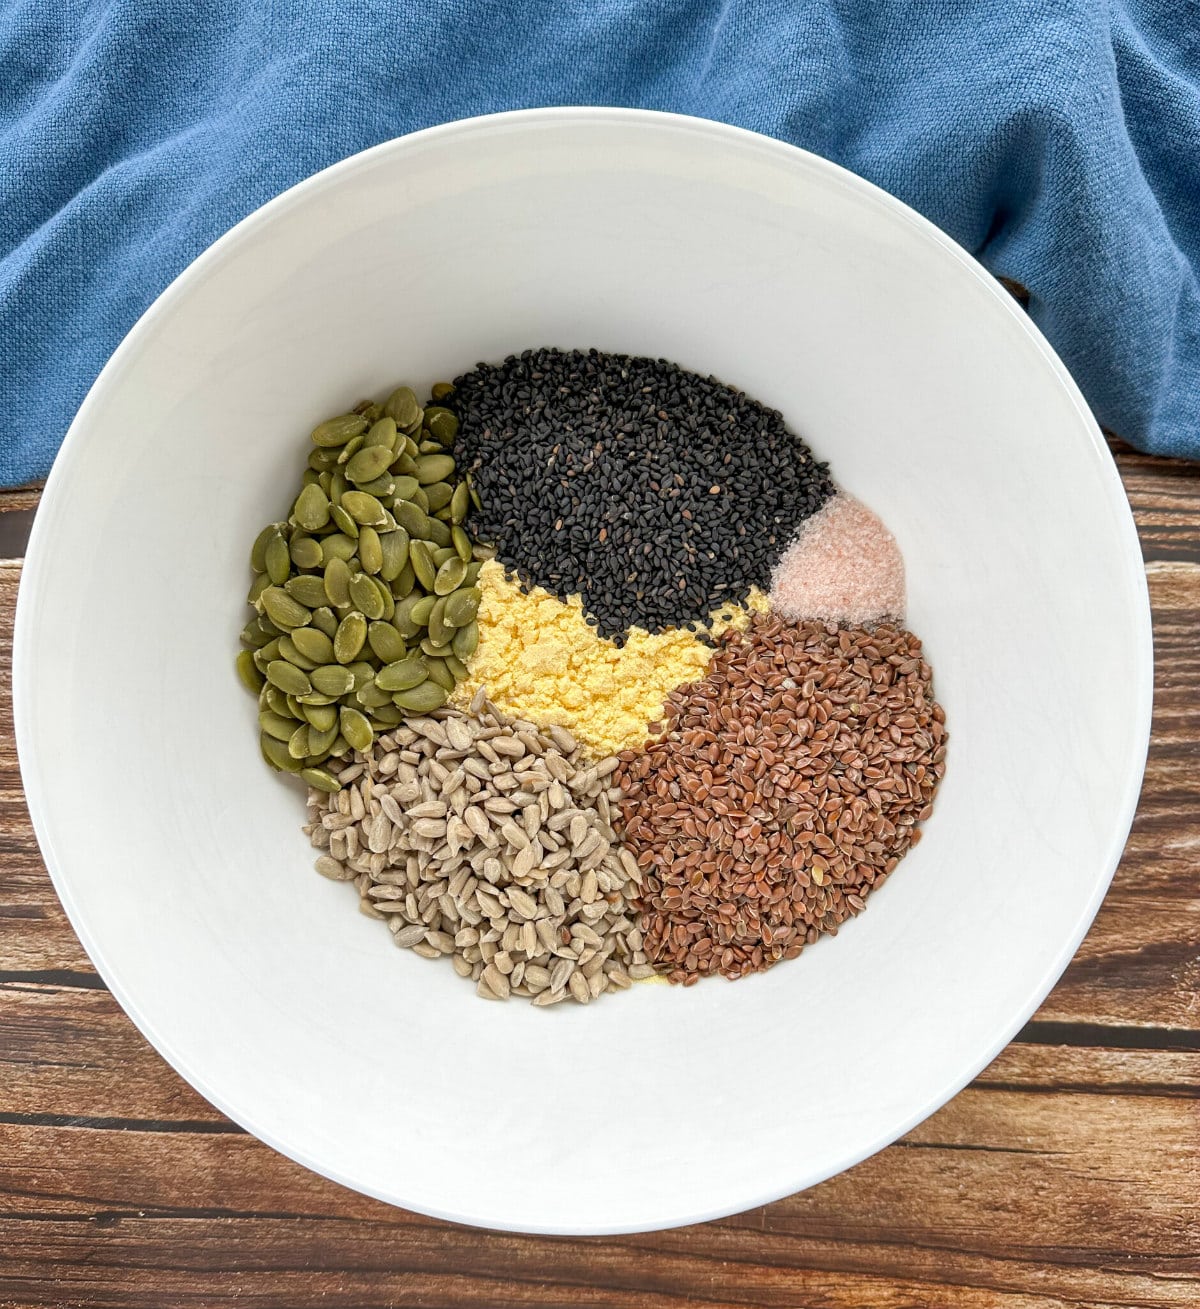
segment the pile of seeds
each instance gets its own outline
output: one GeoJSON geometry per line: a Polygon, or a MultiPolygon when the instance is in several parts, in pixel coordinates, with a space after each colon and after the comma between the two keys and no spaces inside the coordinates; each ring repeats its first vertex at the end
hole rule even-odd
{"type": "Polygon", "coordinates": [[[536,1006],[591,999],[657,974],[686,985],[714,972],[735,979],[794,955],[856,913],[918,838],[944,770],[946,731],[919,640],[903,628],[904,568],[896,542],[875,514],[840,491],[778,412],[664,360],[541,348],[436,385],[426,407],[407,386],[318,424],[289,517],[264,528],[251,549],[253,617],[242,632],[237,673],[259,699],[260,749],[268,764],[308,784],[308,833],[323,876],[355,885],[362,912],[386,921],[396,943],[430,959],[444,956],[484,999],[528,998],[536,1006]]]}
{"type": "Polygon", "coordinates": [[[653,973],[626,898],[640,876],[634,859],[617,845],[610,818],[619,795],[611,780],[617,758],[589,764],[569,733],[502,716],[479,694],[466,714],[447,709],[387,732],[339,772],[340,794],[310,790],[308,834],[323,854],[316,868],[330,878],[354,881],[364,913],[386,919],[397,943],[431,959],[448,954],[458,975],[476,981],[478,995],[491,1000],[519,995],[542,1007],[569,998],[583,1003],[653,973]]]}
{"type": "Polygon", "coordinates": [[[799,954],[803,946],[863,909],[868,891],[879,885],[918,838],[944,770],[946,739],[943,710],[932,698],[931,672],[915,635],[895,627],[845,628],[813,621],[792,626],[775,615],[754,618],[746,632],[727,634],[704,680],[675,691],[668,702],[666,731],[643,751],[625,751],[618,774],[624,839],[642,871],[641,919],[648,957],[674,981],[689,983],[710,972],[736,978],[799,954]]]}
{"type": "MultiPolygon", "coordinates": [[[[456,461],[448,452],[459,427],[454,413],[434,403],[422,410],[411,388],[399,387],[383,405],[367,402],[316,427],[302,487],[287,521],[268,524],[250,551],[254,579],[247,598],[258,614],[244,628],[237,670],[246,686],[259,695],[261,754],[274,769],[299,773],[308,784],[332,792],[340,787],[336,772],[320,765],[371,745],[375,733],[398,726],[407,714],[429,712],[446,702],[478,640],[476,616],[482,594],[475,585],[480,565],[463,524],[472,500],[468,482],[455,479],[456,461]]],[[[442,383],[434,389],[435,399],[450,389],[442,383]]]]}
{"type": "Polygon", "coordinates": [[[711,378],[704,378],[660,359],[542,349],[509,358],[499,366],[482,365],[458,380],[446,401],[461,421],[455,450],[461,466],[469,470],[482,500],[474,530],[525,583],[540,585],[562,600],[577,594],[601,633],[620,643],[633,625],[654,632],[704,621],[715,608],[769,586],[772,569],[797,527],[833,494],[827,471],[777,413],[711,378]]]}

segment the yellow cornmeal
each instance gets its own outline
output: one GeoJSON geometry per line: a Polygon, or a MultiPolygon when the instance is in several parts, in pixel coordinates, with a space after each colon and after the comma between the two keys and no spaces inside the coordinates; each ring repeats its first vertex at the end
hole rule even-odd
{"type": "MultiPolygon", "coordinates": [[[[565,726],[593,753],[602,757],[643,742],[648,724],[659,719],[669,691],[705,675],[713,648],[690,630],[672,630],[656,634],[632,627],[623,647],[599,636],[586,622],[578,595],[564,603],[540,587],[527,592],[505,577],[502,565],[492,560],[483,565],[477,583],[483,593],[478,619],[479,645],[469,664],[469,677],[457,686],[451,702],[464,705],[482,685],[499,710],[540,724],[565,726]]],[[[706,629],[715,637],[732,627],[745,628],[751,611],[766,612],[767,597],[754,588],[743,605],[729,605],[714,613],[706,629]]]]}

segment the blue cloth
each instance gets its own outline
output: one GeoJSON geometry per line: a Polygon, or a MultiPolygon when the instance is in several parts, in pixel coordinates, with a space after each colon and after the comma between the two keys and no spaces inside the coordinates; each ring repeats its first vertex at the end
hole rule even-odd
{"type": "Polygon", "coordinates": [[[600,0],[210,0],[197,5],[160,0],[0,0],[0,484],[44,476],[72,416],[102,364],[141,312],[184,266],[233,223],[284,188],[340,158],[398,134],[459,117],[516,107],[588,103],[659,108],[724,120],[807,147],[866,176],[930,217],[997,273],[1029,288],[1031,312],[1077,378],[1102,423],[1146,451],[1200,457],[1200,0],[600,0]]]}

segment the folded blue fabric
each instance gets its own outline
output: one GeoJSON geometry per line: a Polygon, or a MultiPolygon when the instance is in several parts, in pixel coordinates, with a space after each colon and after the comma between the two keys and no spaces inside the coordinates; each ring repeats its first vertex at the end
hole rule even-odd
{"type": "Polygon", "coordinates": [[[233,223],[287,186],[355,151],[417,128],[486,111],[554,104],[630,105],[696,114],[754,129],[819,152],[886,188],[939,224],[992,270],[1027,287],[1030,311],[1081,384],[1101,422],[1137,446],[1158,453],[1200,457],[1200,2],[1196,0],[515,0],[211,0],[200,6],[153,0],[7,0],[0,12],[0,484],[43,477],[88,386],[129,327],[177,272],[233,223]]]}

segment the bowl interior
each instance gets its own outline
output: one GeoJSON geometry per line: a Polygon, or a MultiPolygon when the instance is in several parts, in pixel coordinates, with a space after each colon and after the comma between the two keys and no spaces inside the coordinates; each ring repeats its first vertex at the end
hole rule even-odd
{"type": "Polygon", "coordinates": [[[1000,289],[944,236],[874,189],[804,153],[719,125],[622,111],[548,111],[472,121],[393,142],[316,177],[249,219],[182,275],[128,338],[80,411],[43,501],[22,589],[15,660],[19,742],[30,806],[58,891],[96,964],[149,1039],[209,1098],[272,1145],[346,1184],[414,1209],[496,1227],[575,1232],[650,1228],[736,1211],[824,1178],[893,1139],[963,1085],[1019,1026],[1062,970],[1105,890],[1132,815],[1147,737],[1150,657],[1144,584],[1129,513],[1095,426],[1061,365],[1000,289]],[[253,703],[232,676],[250,543],[260,524],[285,512],[314,421],[403,379],[420,386],[541,343],[660,355],[735,384],[780,409],[849,490],[877,510],[899,539],[908,565],[910,624],[925,640],[952,735],[948,771],[924,840],[857,920],[792,963],[735,985],[645,986],[583,1010],[484,1005],[444,966],[393,949],[383,928],[355,913],[353,893],[312,873],[298,793],[268,774],[256,751],[253,703]]]}

